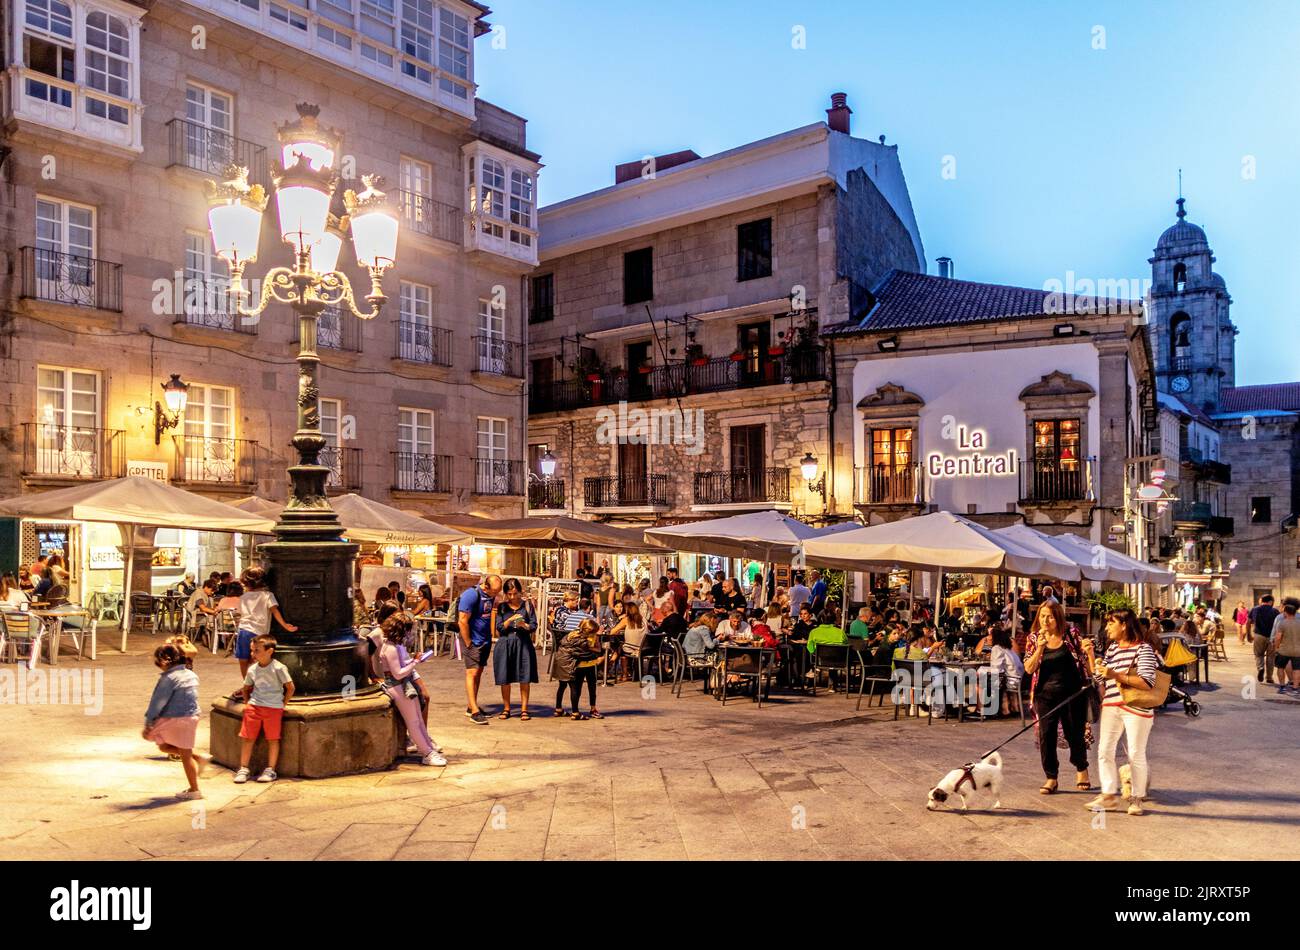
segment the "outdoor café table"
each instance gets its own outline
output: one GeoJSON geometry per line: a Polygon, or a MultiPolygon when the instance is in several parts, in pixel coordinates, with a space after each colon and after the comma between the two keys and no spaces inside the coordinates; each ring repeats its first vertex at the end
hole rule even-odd
{"type": "MultiPolygon", "coordinates": [[[[58,607],[42,609],[32,609],[28,611],[29,615],[37,618],[42,627],[47,645],[48,661],[50,665],[58,666],[58,657],[61,635],[65,632],[62,622],[65,618],[78,617],[83,621],[80,631],[75,632],[70,628],[66,631],[74,640],[74,644],[79,644],[80,639],[91,635],[91,624],[89,612],[85,608],[75,605],[67,605],[58,607]]],[[[91,660],[96,659],[95,645],[92,639],[91,650],[91,660]]]]}
{"type": "MultiPolygon", "coordinates": [[[[980,669],[988,667],[988,659],[952,659],[942,661],[945,672],[945,691],[953,678],[947,675],[948,671],[957,671],[956,680],[962,692],[960,696],[956,697],[956,702],[949,702],[954,697],[944,696],[945,718],[947,718],[947,710],[952,706],[956,705],[959,722],[964,721],[965,708],[967,704],[967,697],[965,693],[965,687],[972,675],[976,674],[980,669]]],[[[977,680],[977,705],[982,699],[979,693],[979,685],[977,680]]]]}
{"type": "Polygon", "coordinates": [[[182,608],[183,601],[180,595],[171,592],[161,595],[152,595],[153,610],[158,630],[162,632],[164,626],[174,633],[179,626],[178,615],[182,608]]]}
{"type": "Polygon", "coordinates": [[[770,668],[775,656],[775,650],[763,645],[761,641],[736,641],[722,644],[721,653],[721,667],[719,678],[721,685],[721,700],[724,706],[727,698],[727,678],[732,675],[752,678],[755,682],[755,698],[761,709],[763,690],[763,674],[770,668]]]}
{"type": "Polygon", "coordinates": [[[1190,665],[1194,683],[1198,685],[1207,685],[1211,683],[1209,665],[1209,645],[1205,640],[1189,641],[1180,634],[1176,633],[1160,635],[1166,651],[1172,640],[1176,639],[1181,640],[1184,647],[1195,656],[1196,661],[1190,665]],[[1204,679],[1202,679],[1201,670],[1202,664],[1204,668],[1204,679]]]}
{"type": "Polygon", "coordinates": [[[807,690],[806,676],[809,666],[810,655],[807,649],[807,639],[789,639],[785,642],[792,648],[792,663],[788,673],[789,685],[800,690],[807,690]]]}

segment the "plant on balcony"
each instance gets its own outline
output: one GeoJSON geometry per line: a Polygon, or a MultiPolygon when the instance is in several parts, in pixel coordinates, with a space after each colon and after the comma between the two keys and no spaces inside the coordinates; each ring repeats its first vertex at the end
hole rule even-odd
{"type": "Polygon", "coordinates": [[[790,348],[796,351],[806,351],[815,349],[819,346],[818,339],[818,322],[812,318],[808,318],[804,323],[793,328],[790,337],[790,348]]]}
{"type": "Polygon", "coordinates": [[[650,374],[653,370],[653,365],[647,362],[641,365],[637,368],[637,372],[644,375],[650,374]]]}
{"type": "Polygon", "coordinates": [[[699,366],[707,365],[708,359],[704,352],[702,345],[695,343],[691,343],[686,348],[686,352],[685,357],[687,362],[692,365],[699,366]]]}
{"type": "Polygon", "coordinates": [[[1125,592],[1117,590],[1093,592],[1085,600],[1092,616],[1103,616],[1112,610],[1125,609],[1136,610],[1136,604],[1125,592]]]}
{"type": "Polygon", "coordinates": [[[738,350],[729,355],[732,362],[740,362],[744,361],[746,357],[743,351],[738,350]]]}

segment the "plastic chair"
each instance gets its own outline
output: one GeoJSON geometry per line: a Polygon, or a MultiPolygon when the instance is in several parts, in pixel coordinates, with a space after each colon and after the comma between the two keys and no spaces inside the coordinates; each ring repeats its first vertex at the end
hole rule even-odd
{"type": "Polygon", "coordinates": [[[229,608],[218,612],[215,623],[211,629],[211,646],[213,655],[217,653],[223,637],[227,639],[233,648],[233,642],[238,633],[239,612],[229,608]]]}
{"type": "Polygon", "coordinates": [[[141,592],[133,592],[130,596],[131,630],[138,626],[151,632],[156,632],[156,626],[153,599],[149,594],[141,592]]]}

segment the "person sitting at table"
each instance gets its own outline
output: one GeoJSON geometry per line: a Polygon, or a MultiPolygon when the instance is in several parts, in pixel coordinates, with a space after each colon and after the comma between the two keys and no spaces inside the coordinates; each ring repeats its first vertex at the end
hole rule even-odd
{"type": "Polygon", "coordinates": [[[845,632],[837,623],[832,622],[835,618],[832,611],[824,611],[820,622],[808,632],[806,649],[811,654],[815,654],[818,643],[833,644],[843,644],[848,641],[845,632]]]}
{"type": "Polygon", "coordinates": [[[768,622],[768,614],[761,608],[752,611],[749,618],[751,632],[754,637],[762,641],[764,647],[775,648],[778,644],[778,635],[774,633],[768,622]]]}
{"type": "Polygon", "coordinates": [[[682,613],[672,610],[654,627],[655,631],[672,640],[680,640],[688,630],[688,624],[682,613]]]}
{"type": "Polygon", "coordinates": [[[901,661],[909,662],[927,659],[926,631],[918,625],[911,628],[906,637],[905,646],[903,638],[899,638],[892,657],[895,662],[901,661]]]}
{"type": "Polygon", "coordinates": [[[11,575],[4,575],[0,580],[0,603],[6,606],[20,607],[29,604],[27,596],[23,591],[18,580],[11,575]]]}
{"type": "Polygon", "coordinates": [[[215,590],[215,583],[209,579],[204,581],[202,587],[198,588],[190,594],[186,606],[191,622],[196,630],[208,627],[217,613],[213,598],[215,590]]]}
{"type": "Polygon", "coordinates": [[[354,588],[353,611],[353,624],[355,628],[367,627],[371,625],[369,609],[367,605],[363,589],[359,585],[354,588]]]}
{"type": "Polygon", "coordinates": [[[387,586],[392,599],[396,601],[399,606],[404,608],[406,599],[406,594],[402,587],[401,583],[397,581],[391,581],[387,586]]]}
{"type": "Polygon", "coordinates": [[[729,640],[751,639],[753,635],[751,628],[745,617],[745,611],[741,609],[733,609],[719,624],[717,630],[729,640]]]}
{"type": "Polygon", "coordinates": [[[994,682],[1002,682],[1005,687],[1001,692],[1000,710],[1003,716],[1019,711],[1019,694],[1020,684],[1024,674],[1024,667],[1019,655],[1015,653],[1011,634],[1004,626],[998,625],[992,628],[989,637],[992,643],[988,666],[979,667],[979,674],[988,676],[994,682]]]}
{"type": "Polygon", "coordinates": [[[772,603],[767,606],[765,622],[775,639],[782,640],[787,636],[788,621],[788,613],[780,604],[772,603]]]}
{"type": "Polygon", "coordinates": [[[615,682],[631,678],[630,658],[623,653],[623,644],[639,647],[644,641],[648,630],[648,624],[641,611],[639,604],[634,601],[626,604],[623,608],[623,615],[611,629],[608,644],[609,649],[607,662],[612,661],[615,671],[615,682]]]}
{"type": "Polygon", "coordinates": [[[687,656],[702,656],[717,649],[722,639],[714,635],[718,624],[716,616],[712,614],[704,614],[688,630],[682,640],[682,647],[687,656]]]}
{"type": "Polygon", "coordinates": [[[727,577],[721,583],[721,595],[715,594],[714,605],[716,609],[730,611],[738,609],[743,610],[747,607],[748,602],[744,594],[738,589],[736,579],[727,577]]]}
{"type": "Polygon", "coordinates": [[[410,612],[416,617],[432,613],[434,605],[432,591],[428,584],[422,584],[419,588],[418,597],[410,612]]]}
{"type": "MultiPolygon", "coordinates": [[[[219,600],[229,595],[231,587],[238,583],[232,572],[222,572],[219,576],[219,584],[216,591],[216,595],[219,600]]],[[[239,586],[242,594],[242,585],[239,586]]]]}
{"type": "Polygon", "coordinates": [[[182,581],[178,583],[177,588],[182,595],[187,598],[191,597],[198,589],[195,573],[187,572],[182,581]]]}
{"type": "Polygon", "coordinates": [[[849,631],[849,636],[856,639],[866,640],[870,638],[871,632],[871,625],[872,611],[869,606],[864,606],[859,609],[857,618],[850,624],[849,631]]]}
{"type": "Polygon", "coordinates": [[[806,642],[810,631],[818,625],[809,604],[805,603],[800,606],[798,620],[794,623],[790,633],[790,639],[806,642]]]}
{"type": "Polygon", "coordinates": [[[243,586],[237,581],[232,581],[230,584],[226,585],[225,594],[217,601],[216,608],[218,612],[231,610],[238,614],[240,606],[239,601],[244,592],[243,586]]]}
{"type": "Polygon", "coordinates": [[[1185,641],[1189,643],[1199,642],[1203,638],[1201,629],[1196,619],[1189,617],[1183,623],[1179,632],[1185,641]]]}

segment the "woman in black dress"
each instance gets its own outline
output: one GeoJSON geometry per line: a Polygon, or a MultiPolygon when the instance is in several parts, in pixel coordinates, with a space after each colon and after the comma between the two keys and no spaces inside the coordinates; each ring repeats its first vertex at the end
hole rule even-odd
{"type": "Polygon", "coordinates": [[[502,692],[503,710],[498,718],[509,719],[511,710],[511,683],[520,684],[521,704],[520,720],[531,720],[528,708],[530,685],[539,681],[535,649],[533,639],[538,627],[536,613],[532,604],[524,600],[522,586],[519,580],[511,577],[505,581],[503,592],[504,599],[492,613],[493,635],[499,638],[494,653],[494,677],[502,692]]]}
{"type": "Polygon", "coordinates": [[[1039,607],[1027,642],[1024,664],[1025,674],[1033,676],[1030,697],[1036,719],[1041,763],[1046,779],[1040,791],[1043,795],[1057,792],[1059,763],[1057,749],[1058,726],[1070,749],[1070,761],[1076,770],[1076,788],[1080,791],[1090,789],[1088,747],[1085,737],[1088,711],[1088,695],[1080,690],[1092,677],[1091,659],[1083,649],[1077,634],[1068,627],[1064,610],[1058,601],[1047,601],[1039,607]],[[1055,708],[1072,696],[1059,710],[1055,708]]]}

